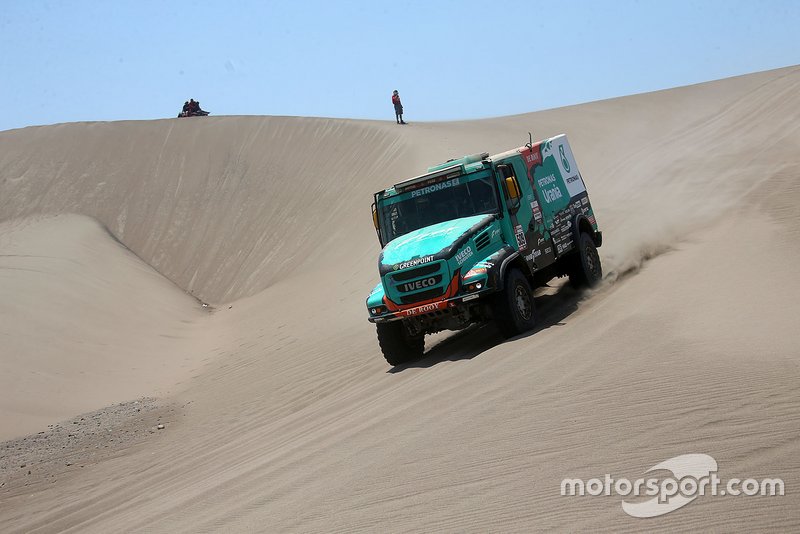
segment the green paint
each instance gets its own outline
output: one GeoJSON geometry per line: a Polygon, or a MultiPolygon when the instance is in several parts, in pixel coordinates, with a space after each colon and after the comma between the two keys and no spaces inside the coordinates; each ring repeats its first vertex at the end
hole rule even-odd
{"type": "Polygon", "coordinates": [[[491,215],[477,215],[468,217],[447,221],[416,230],[395,239],[385,246],[383,253],[383,265],[390,266],[414,259],[436,254],[449,246],[473,226],[491,215]]]}
{"type": "Polygon", "coordinates": [[[544,225],[547,229],[551,228],[555,213],[563,209],[569,205],[570,197],[556,161],[552,155],[547,155],[543,160],[542,164],[534,168],[534,174],[533,179],[541,192],[540,205],[543,213],[544,225]]]}

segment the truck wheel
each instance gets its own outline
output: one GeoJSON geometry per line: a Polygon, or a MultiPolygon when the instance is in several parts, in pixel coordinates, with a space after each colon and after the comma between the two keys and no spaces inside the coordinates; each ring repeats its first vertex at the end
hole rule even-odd
{"type": "Polygon", "coordinates": [[[594,287],[602,278],[602,268],[598,252],[591,236],[588,233],[582,232],[578,241],[578,250],[574,256],[572,267],[569,274],[570,283],[574,288],[587,287],[594,287]]]}
{"type": "Polygon", "coordinates": [[[383,354],[386,360],[390,365],[394,366],[420,358],[423,354],[424,350],[424,335],[418,336],[411,336],[401,320],[390,322],[376,324],[378,341],[383,354]]]}
{"type": "Polygon", "coordinates": [[[530,330],[535,324],[535,309],[533,295],[530,284],[527,279],[519,269],[514,268],[508,273],[503,290],[498,293],[494,305],[494,319],[502,334],[507,338],[515,336],[530,330]]]}

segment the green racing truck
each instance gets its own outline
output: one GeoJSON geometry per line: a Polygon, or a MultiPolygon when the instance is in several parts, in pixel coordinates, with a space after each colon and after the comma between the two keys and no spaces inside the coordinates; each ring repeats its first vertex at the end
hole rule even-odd
{"type": "Polygon", "coordinates": [[[373,219],[382,250],[378,262],[380,280],[366,300],[370,321],[376,324],[379,345],[388,363],[394,365],[420,358],[424,351],[424,336],[444,330],[460,330],[474,323],[494,321],[503,335],[510,338],[531,329],[537,321],[532,290],[559,276],[568,276],[573,287],[594,286],[603,276],[597,248],[602,245],[602,237],[584,184],[565,134],[491,156],[487,153],[467,156],[429,168],[426,174],[396,184],[374,194],[373,219]]]}

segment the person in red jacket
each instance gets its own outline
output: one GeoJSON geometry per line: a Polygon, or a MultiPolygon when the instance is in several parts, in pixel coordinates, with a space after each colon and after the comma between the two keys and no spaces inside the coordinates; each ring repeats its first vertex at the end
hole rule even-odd
{"type": "Polygon", "coordinates": [[[396,116],[396,120],[398,124],[406,124],[403,119],[403,107],[399,96],[399,92],[396,90],[394,90],[392,96],[392,102],[394,106],[396,116]]]}

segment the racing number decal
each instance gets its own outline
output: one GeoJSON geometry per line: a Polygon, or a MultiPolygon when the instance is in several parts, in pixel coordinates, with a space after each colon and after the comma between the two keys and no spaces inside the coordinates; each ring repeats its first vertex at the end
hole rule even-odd
{"type": "Polygon", "coordinates": [[[515,236],[519,251],[523,251],[527,249],[527,241],[524,229],[523,229],[522,225],[518,224],[515,227],[515,236]]]}

